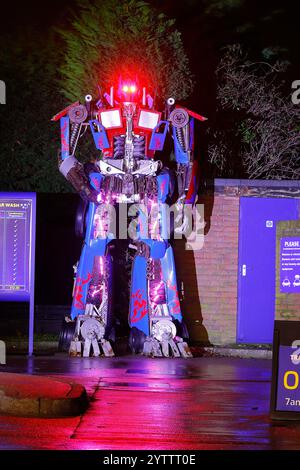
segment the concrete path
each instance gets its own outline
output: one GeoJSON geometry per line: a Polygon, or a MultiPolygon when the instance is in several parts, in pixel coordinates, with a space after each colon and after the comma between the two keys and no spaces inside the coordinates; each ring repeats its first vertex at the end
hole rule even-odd
{"type": "Polygon", "coordinates": [[[81,385],[67,380],[12,373],[0,372],[0,413],[18,416],[38,416],[42,417],[69,416],[79,415],[87,408],[88,400],[85,388],[81,385]]]}
{"type": "Polygon", "coordinates": [[[300,423],[271,422],[269,415],[271,364],[270,360],[225,358],[165,359],[149,359],[140,357],[98,358],[69,358],[63,354],[50,357],[38,357],[28,360],[24,357],[8,357],[8,366],[0,366],[8,371],[53,376],[79,382],[84,385],[91,400],[89,408],[82,416],[72,418],[50,419],[0,416],[0,449],[82,449],[131,450],[140,449],[155,450],[220,449],[232,450],[239,449],[300,449],[300,423]]]}

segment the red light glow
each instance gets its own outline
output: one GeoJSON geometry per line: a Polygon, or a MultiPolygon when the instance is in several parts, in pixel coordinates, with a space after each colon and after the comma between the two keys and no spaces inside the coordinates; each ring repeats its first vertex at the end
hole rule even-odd
{"type": "Polygon", "coordinates": [[[123,85],[122,87],[122,91],[125,93],[134,93],[138,90],[137,89],[136,85],[123,85]]]}
{"type": "Polygon", "coordinates": [[[124,73],[124,79],[120,74],[118,80],[118,85],[115,86],[116,92],[116,97],[122,102],[136,102],[140,99],[142,99],[142,91],[141,84],[140,80],[136,74],[130,73],[124,73]]]}

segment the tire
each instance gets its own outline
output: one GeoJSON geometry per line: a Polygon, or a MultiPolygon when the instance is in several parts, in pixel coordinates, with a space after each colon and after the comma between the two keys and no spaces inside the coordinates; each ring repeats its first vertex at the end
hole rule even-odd
{"type": "Polygon", "coordinates": [[[146,335],[140,330],[135,327],[134,327],[130,329],[129,341],[129,345],[131,350],[133,354],[138,354],[142,353],[144,344],[146,337],[146,335]]]}
{"type": "Polygon", "coordinates": [[[177,331],[177,335],[183,339],[186,340],[190,339],[189,338],[189,333],[186,325],[184,321],[180,322],[176,320],[174,321],[173,321],[176,327],[177,331]]]}
{"type": "Polygon", "coordinates": [[[75,321],[71,321],[67,322],[64,318],[63,320],[62,327],[60,333],[59,339],[58,350],[61,352],[69,352],[70,345],[75,333],[76,322],[75,321]]]}
{"type": "Polygon", "coordinates": [[[76,237],[80,238],[84,238],[85,237],[86,225],[86,217],[88,206],[88,202],[80,198],[77,209],[76,213],[75,222],[75,233],[76,237]]]}

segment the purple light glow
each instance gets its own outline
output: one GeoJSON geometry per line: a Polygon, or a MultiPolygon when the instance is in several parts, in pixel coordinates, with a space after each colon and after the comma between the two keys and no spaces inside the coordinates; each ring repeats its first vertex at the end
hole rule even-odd
{"type": "Polygon", "coordinates": [[[151,303],[156,304],[161,304],[166,303],[164,282],[161,280],[159,281],[152,281],[151,284],[150,291],[151,303]],[[156,284],[154,283],[157,282],[156,284]]]}
{"type": "Polygon", "coordinates": [[[94,288],[93,292],[91,293],[91,297],[94,298],[95,298],[96,295],[101,293],[102,289],[103,291],[103,286],[101,286],[97,289],[98,288],[94,288]]]}
{"type": "Polygon", "coordinates": [[[100,270],[100,274],[103,275],[104,273],[104,262],[103,257],[100,256],[99,259],[100,270]]]}

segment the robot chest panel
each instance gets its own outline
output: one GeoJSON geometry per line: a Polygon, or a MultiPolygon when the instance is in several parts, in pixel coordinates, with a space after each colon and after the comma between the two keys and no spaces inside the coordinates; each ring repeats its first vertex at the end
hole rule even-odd
{"type": "Polygon", "coordinates": [[[126,129],[125,129],[111,130],[106,130],[109,144],[109,148],[103,150],[103,154],[104,158],[120,159],[125,157],[126,151],[133,154],[132,155],[133,158],[145,159],[153,159],[155,152],[149,149],[149,145],[151,137],[151,132],[142,131],[134,127],[131,139],[126,139],[126,129]]]}
{"type": "Polygon", "coordinates": [[[125,135],[115,135],[112,142],[113,152],[112,157],[115,159],[121,159],[127,157],[138,159],[143,159],[147,158],[147,140],[145,135],[141,134],[136,134],[134,132],[129,140],[125,135]]]}

